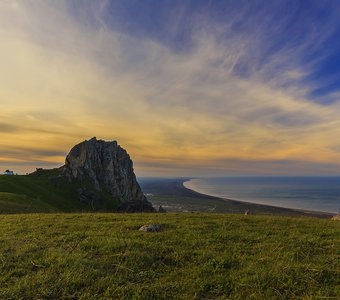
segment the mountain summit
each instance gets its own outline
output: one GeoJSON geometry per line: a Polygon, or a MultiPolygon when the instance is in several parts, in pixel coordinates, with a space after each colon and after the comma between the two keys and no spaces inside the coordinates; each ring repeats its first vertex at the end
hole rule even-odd
{"type": "Polygon", "coordinates": [[[133,163],[128,154],[116,141],[108,142],[101,140],[97,140],[95,137],[87,141],[82,142],[72,148],[66,158],[65,164],[62,168],[63,175],[67,177],[70,182],[76,181],[81,184],[77,191],[81,201],[100,201],[100,195],[103,193],[108,194],[118,202],[118,210],[126,212],[149,212],[154,211],[152,204],[148,202],[139,185],[136,179],[133,168],[133,163]]]}

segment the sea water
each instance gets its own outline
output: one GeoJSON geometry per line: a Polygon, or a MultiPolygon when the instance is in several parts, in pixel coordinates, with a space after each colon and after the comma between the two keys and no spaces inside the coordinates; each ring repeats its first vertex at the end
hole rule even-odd
{"type": "Polygon", "coordinates": [[[340,209],[340,177],[222,177],[217,178],[200,178],[192,179],[184,183],[185,187],[204,194],[230,199],[254,203],[263,204],[281,207],[308,210],[329,212],[332,213],[339,213],[340,209]]]}

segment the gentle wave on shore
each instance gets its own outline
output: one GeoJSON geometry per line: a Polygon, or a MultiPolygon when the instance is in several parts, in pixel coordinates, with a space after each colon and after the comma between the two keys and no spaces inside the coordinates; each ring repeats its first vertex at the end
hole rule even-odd
{"type": "Polygon", "coordinates": [[[185,187],[200,193],[218,197],[248,202],[288,208],[338,213],[340,209],[340,177],[222,177],[217,178],[202,178],[192,179],[184,183],[185,187]]]}

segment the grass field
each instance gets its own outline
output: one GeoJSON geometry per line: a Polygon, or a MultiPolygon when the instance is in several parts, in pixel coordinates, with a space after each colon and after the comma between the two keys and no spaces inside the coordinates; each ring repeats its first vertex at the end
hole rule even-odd
{"type": "Polygon", "coordinates": [[[26,195],[21,194],[13,193],[0,192],[0,213],[23,213],[46,212],[54,212],[59,211],[54,207],[53,207],[42,201],[38,198],[30,197],[26,195]]]}
{"type": "Polygon", "coordinates": [[[0,176],[0,213],[15,213],[38,212],[82,212],[105,211],[116,211],[118,202],[106,193],[102,192],[101,196],[102,202],[80,202],[77,188],[81,187],[83,183],[75,181],[71,183],[64,177],[60,176],[60,171],[57,169],[42,170],[38,173],[34,173],[29,175],[4,176],[0,176]]]}
{"type": "Polygon", "coordinates": [[[339,276],[340,222],[323,219],[273,216],[251,216],[224,214],[169,213],[165,214],[28,214],[0,216],[0,299],[189,299],[340,299],[339,276]],[[163,231],[155,233],[140,232],[137,228],[146,223],[164,224],[163,231]]]}

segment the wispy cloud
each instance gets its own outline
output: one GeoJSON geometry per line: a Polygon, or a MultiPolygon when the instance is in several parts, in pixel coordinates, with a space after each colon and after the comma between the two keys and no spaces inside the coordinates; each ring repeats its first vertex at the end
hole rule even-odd
{"type": "MultiPolygon", "coordinates": [[[[11,147],[12,155],[0,154],[8,162],[17,155],[16,149],[27,149],[27,161],[39,160],[63,162],[57,153],[66,151],[73,144],[91,136],[118,140],[132,155],[140,172],[176,173],[176,168],[187,174],[199,169],[210,168],[212,172],[247,173],[246,162],[261,162],[267,172],[283,171],[272,161],[304,161],[299,165],[306,166],[309,161],[314,167],[299,168],[298,172],[316,172],[326,164],[340,160],[340,154],[335,137],[340,134],[338,117],[340,108],[336,93],[331,104],[325,105],[310,100],[309,96],[316,83],[306,80],[315,70],[320,57],[304,61],[306,54],[313,56],[334,32],[332,18],[320,28],[313,26],[301,29],[296,38],[285,40],[278,39],[292,20],[287,13],[275,22],[275,16],[269,16],[267,11],[259,9],[257,14],[245,6],[236,9],[225,19],[215,23],[201,10],[188,16],[188,7],[180,4],[177,18],[167,18],[168,39],[132,33],[112,24],[108,18],[108,11],[114,14],[109,1],[83,1],[84,8],[81,14],[67,1],[1,1],[0,6],[0,32],[1,48],[0,99],[1,104],[0,147],[11,147]],[[187,43],[185,49],[179,47],[179,32],[185,29],[187,43]],[[37,151],[32,157],[32,148],[37,151]]],[[[292,163],[285,170],[294,174],[298,166],[292,163]]],[[[273,7],[276,12],[281,7],[273,7]]]]}

